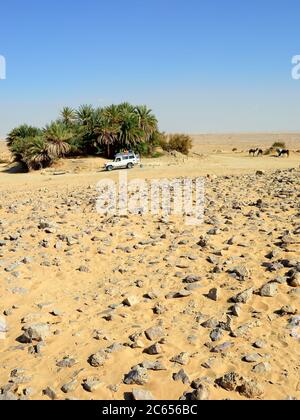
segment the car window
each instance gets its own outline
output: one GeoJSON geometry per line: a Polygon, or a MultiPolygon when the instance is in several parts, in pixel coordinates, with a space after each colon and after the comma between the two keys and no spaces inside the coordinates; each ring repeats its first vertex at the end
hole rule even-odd
{"type": "Polygon", "coordinates": [[[134,159],[135,158],[132,154],[131,156],[130,154],[129,159],[134,159]]]}
{"type": "Polygon", "coordinates": [[[117,158],[116,161],[117,162],[121,162],[121,158],[117,158]]]}
{"type": "Polygon", "coordinates": [[[130,158],[128,156],[124,156],[123,159],[124,160],[128,160],[130,158]]]}

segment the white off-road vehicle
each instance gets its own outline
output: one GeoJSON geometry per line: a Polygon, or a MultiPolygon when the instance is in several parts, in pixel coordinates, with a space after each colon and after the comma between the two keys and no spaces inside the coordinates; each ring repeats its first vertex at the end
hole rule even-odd
{"type": "Polygon", "coordinates": [[[115,169],[122,169],[126,168],[127,169],[131,169],[136,165],[140,163],[140,157],[134,153],[129,153],[123,154],[117,154],[113,162],[106,163],[105,166],[106,171],[111,171],[115,169]]]}

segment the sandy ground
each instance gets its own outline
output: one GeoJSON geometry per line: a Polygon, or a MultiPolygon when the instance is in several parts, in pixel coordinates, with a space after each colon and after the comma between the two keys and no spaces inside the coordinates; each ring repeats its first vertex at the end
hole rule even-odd
{"type": "MultiPolygon", "coordinates": [[[[205,176],[205,216],[203,224],[192,226],[185,225],[185,217],[141,214],[122,217],[97,214],[95,207],[97,196],[96,183],[104,178],[118,179],[119,172],[101,173],[102,159],[76,159],[59,162],[55,168],[32,174],[15,173],[7,163],[0,163],[0,399],[28,398],[33,399],[118,399],[131,398],[180,399],[288,399],[300,397],[300,201],[300,134],[246,134],[241,135],[195,136],[193,155],[188,158],[167,156],[153,160],[143,160],[143,167],[130,171],[128,177],[144,179],[205,176]],[[257,158],[248,157],[247,150],[251,147],[267,148],[276,140],[284,140],[292,152],[290,159],[267,156],[257,158]]],[[[0,158],[8,153],[1,144],[0,158]]]]}
{"type": "MultiPolygon", "coordinates": [[[[300,162],[300,133],[268,134],[243,134],[193,135],[194,146],[190,157],[180,156],[176,158],[168,156],[156,159],[144,159],[142,168],[136,168],[130,172],[129,178],[174,178],[182,176],[188,176],[193,177],[211,175],[247,174],[257,170],[267,170],[286,169],[296,167],[300,162]],[[251,158],[248,153],[249,149],[258,147],[267,150],[276,141],[284,141],[291,151],[291,155],[289,159],[270,156],[251,158]]],[[[17,189],[41,184],[52,185],[77,185],[95,184],[99,180],[107,177],[107,173],[102,170],[105,160],[100,158],[87,158],[69,159],[56,163],[55,167],[38,173],[30,174],[19,173],[5,163],[1,164],[1,160],[8,161],[10,157],[4,142],[0,142],[0,186],[5,184],[14,185],[17,189]]],[[[120,173],[116,172],[108,176],[117,181],[120,173]]]]}

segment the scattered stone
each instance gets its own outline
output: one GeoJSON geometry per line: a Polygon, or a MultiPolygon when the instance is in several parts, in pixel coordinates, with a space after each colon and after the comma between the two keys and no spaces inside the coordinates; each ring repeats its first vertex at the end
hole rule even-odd
{"type": "Polygon", "coordinates": [[[0,317],[0,340],[5,339],[6,337],[6,333],[8,330],[7,324],[5,318],[1,316],[0,317]]]}
{"type": "Polygon", "coordinates": [[[84,273],[89,273],[90,271],[90,269],[86,266],[80,266],[78,269],[79,272],[84,273]]]}
{"type": "Polygon", "coordinates": [[[172,292],[166,295],[166,299],[175,299],[189,297],[192,293],[191,291],[187,290],[182,290],[178,292],[172,292]]]}
{"type": "Polygon", "coordinates": [[[127,374],[126,374],[124,379],[124,383],[128,385],[145,385],[148,381],[149,380],[147,370],[144,368],[140,367],[136,367],[127,374]]]}
{"type": "Polygon", "coordinates": [[[173,357],[170,361],[181,365],[186,365],[188,364],[190,360],[190,356],[189,353],[183,352],[178,355],[173,357]]]}
{"type": "Polygon", "coordinates": [[[12,392],[8,391],[6,392],[5,392],[1,394],[0,395],[0,401],[15,401],[20,399],[12,392]]]}
{"type": "Polygon", "coordinates": [[[253,325],[249,323],[245,324],[243,324],[239,326],[239,327],[234,330],[232,330],[230,335],[235,338],[242,337],[246,337],[249,332],[253,327],[253,325]]]}
{"type": "Polygon", "coordinates": [[[51,316],[52,315],[56,317],[58,317],[62,316],[62,312],[60,310],[56,309],[55,309],[51,312],[51,316]]]}
{"type": "Polygon", "coordinates": [[[249,302],[252,298],[253,294],[253,289],[251,288],[240,293],[232,299],[235,303],[241,303],[245,304],[249,302]]]}
{"type": "Polygon", "coordinates": [[[141,367],[147,370],[158,371],[160,371],[167,370],[165,366],[163,365],[161,361],[157,360],[158,361],[144,361],[144,362],[140,364],[140,368],[141,367]]]}
{"type": "Polygon", "coordinates": [[[154,306],[153,311],[156,315],[160,315],[164,314],[167,310],[167,308],[163,305],[160,303],[158,303],[154,306]]]}
{"type": "Polygon", "coordinates": [[[244,357],[243,360],[244,361],[248,363],[254,363],[261,359],[261,356],[259,354],[255,353],[253,354],[249,354],[244,357]]]}
{"type": "Polygon", "coordinates": [[[238,280],[243,281],[250,277],[250,272],[247,267],[243,266],[238,266],[228,270],[229,274],[230,274],[237,278],[238,280]]]}
{"type": "Polygon", "coordinates": [[[107,358],[107,355],[105,351],[101,350],[95,354],[91,355],[88,360],[89,364],[93,367],[97,368],[98,367],[102,367],[104,364],[107,358]]]}
{"type": "Polygon", "coordinates": [[[200,281],[201,281],[201,277],[193,275],[190,275],[186,277],[183,281],[183,283],[191,284],[196,283],[200,281]]]}
{"type": "Polygon", "coordinates": [[[208,294],[208,298],[214,301],[218,301],[220,298],[221,297],[221,293],[219,289],[215,288],[214,288],[210,290],[208,294]]]}
{"type": "Polygon", "coordinates": [[[267,344],[266,341],[262,340],[257,340],[253,345],[255,348],[262,349],[266,348],[267,344]]]}
{"type": "Polygon", "coordinates": [[[78,385],[78,381],[76,380],[74,380],[70,382],[65,384],[61,387],[62,392],[68,394],[66,393],[74,392],[76,389],[78,385]]]}
{"type": "MultiPolygon", "coordinates": [[[[3,339],[3,359],[1,365],[0,400],[45,399],[61,399],[90,398],[123,396],[139,400],[168,397],[167,385],[187,389],[180,400],[193,401],[208,400],[213,397],[261,399],[272,396],[272,387],[281,398],[295,399],[299,390],[296,347],[300,339],[300,261],[299,257],[300,229],[300,170],[296,168],[288,170],[267,171],[262,175],[250,174],[206,177],[206,195],[207,203],[202,226],[186,226],[176,217],[159,216],[151,219],[142,211],[135,215],[97,214],[94,209],[100,191],[81,182],[77,186],[66,183],[53,184],[53,170],[45,169],[40,176],[46,176],[43,188],[28,184],[24,190],[2,188],[0,208],[0,295],[2,302],[0,321],[0,346],[3,339]],[[212,387],[214,379],[241,365],[250,378],[241,378],[239,372],[225,375],[218,382],[224,391],[212,387]],[[35,391],[30,386],[39,382],[39,376],[46,376],[48,382],[35,391]],[[61,358],[70,351],[71,344],[80,356],[77,364],[72,356],[61,358]],[[190,382],[201,369],[208,376],[190,382]],[[128,360],[140,363],[128,370],[128,360]],[[22,327],[21,338],[14,333],[22,327]],[[59,298],[63,308],[56,308],[59,298]],[[84,390],[96,393],[89,397],[84,390]],[[155,396],[150,393],[154,388],[158,390],[155,396]],[[250,379],[261,380],[261,385],[250,379]]],[[[69,163],[77,172],[86,170],[83,159],[71,159],[69,163]]]]}
{"type": "Polygon", "coordinates": [[[239,388],[239,393],[243,396],[247,398],[251,399],[255,398],[260,397],[264,394],[264,390],[262,386],[255,381],[253,380],[249,380],[251,381],[245,381],[239,388]]]}
{"type": "Polygon", "coordinates": [[[299,316],[297,315],[298,316],[293,316],[293,317],[289,319],[289,326],[293,327],[297,327],[300,326],[300,314],[299,316]]]}
{"type": "Polygon", "coordinates": [[[85,379],[83,382],[83,389],[88,392],[92,393],[98,390],[102,385],[102,383],[100,379],[96,377],[92,377],[85,379]]]}
{"type": "Polygon", "coordinates": [[[181,369],[178,373],[174,373],[173,376],[173,380],[176,381],[180,381],[184,384],[189,384],[190,382],[188,375],[187,375],[183,369],[181,369]]]}
{"type": "Polygon", "coordinates": [[[21,384],[25,384],[31,382],[33,377],[29,375],[30,376],[26,376],[26,371],[23,369],[15,369],[11,371],[11,377],[10,382],[16,384],[20,385],[21,384]]]}
{"type": "Polygon", "coordinates": [[[230,350],[234,345],[234,343],[230,342],[226,342],[222,344],[212,348],[211,351],[213,353],[224,353],[230,350]]]}
{"type": "Polygon", "coordinates": [[[191,396],[191,400],[198,401],[205,401],[209,400],[210,396],[210,392],[209,387],[205,384],[201,383],[196,390],[195,389],[191,396]]]}
{"type": "Polygon", "coordinates": [[[120,343],[114,343],[108,347],[105,351],[108,353],[115,353],[123,350],[124,349],[124,345],[120,343]]]}
{"type": "Polygon", "coordinates": [[[51,400],[55,400],[57,399],[57,395],[55,391],[52,388],[48,387],[47,388],[43,390],[43,395],[44,395],[51,399],[51,400]]]}
{"type": "Polygon", "coordinates": [[[260,295],[263,297],[274,297],[276,296],[278,291],[276,283],[272,283],[274,282],[264,285],[260,290],[260,295]]]}
{"type": "Polygon", "coordinates": [[[210,337],[213,342],[219,341],[223,336],[223,332],[221,328],[218,328],[214,330],[210,333],[210,337]]]}
{"type": "Polygon", "coordinates": [[[266,362],[262,362],[253,367],[252,371],[255,373],[259,374],[263,374],[271,371],[271,366],[270,364],[266,362]]]}
{"type": "Polygon", "coordinates": [[[44,323],[36,323],[38,324],[33,324],[23,328],[24,332],[24,334],[20,337],[20,341],[24,343],[30,343],[34,341],[40,342],[45,340],[50,334],[50,328],[48,324],[44,323]]]}
{"type": "Polygon", "coordinates": [[[242,308],[241,310],[241,305],[239,304],[235,304],[231,309],[233,315],[237,317],[240,317],[241,316],[242,308]]]}
{"type": "Polygon", "coordinates": [[[296,288],[300,287],[300,273],[298,272],[299,273],[295,273],[292,278],[288,281],[289,286],[296,288]]]}
{"type": "Polygon", "coordinates": [[[227,391],[235,391],[235,389],[239,386],[241,382],[241,376],[234,372],[231,372],[216,380],[217,385],[218,385],[227,391]]]}
{"type": "Polygon", "coordinates": [[[162,348],[160,344],[159,343],[155,343],[157,344],[154,344],[144,350],[144,352],[150,355],[157,355],[162,353],[162,348]]]}
{"type": "Polygon", "coordinates": [[[216,359],[214,358],[209,358],[209,359],[201,364],[202,367],[206,369],[211,369],[215,366],[216,362],[216,359]]]}
{"type": "Polygon", "coordinates": [[[143,296],[147,299],[153,300],[158,299],[159,296],[160,295],[152,291],[151,291],[149,292],[145,295],[143,296]]]}
{"type": "Polygon", "coordinates": [[[68,357],[64,357],[60,362],[59,360],[56,364],[57,367],[64,368],[70,368],[74,366],[77,362],[76,360],[67,356],[68,357]]]}
{"type": "Polygon", "coordinates": [[[283,306],[278,312],[279,314],[283,316],[288,315],[296,315],[298,312],[298,310],[292,306],[290,305],[285,305],[287,306],[283,306]]]}
{"type": "Polygon", "coordinates": [[[137,401],[146,401],[155,400],[155,399],[151,392],[146,390],[133,390],[132,393],[133,399],[137,401]]]}
{"type": "Polygon", "coordinates": [[[156,327],[152,327],[146,330],[145,333],[146,336],[148,340],[153,341],[158,341],[164,336],[164,332],[162,328],[157,326],[156,327]]]}
{"type": "Polygon", "coordinates": [[[126,307],[127,306],[131,307],[136,305],[139,304],[139,298],[136,296],[129,296],[125,299],[124,299],[123,303],[126,307]]]}
{"type": "Polygon", "coordinates": [[[213,318],[210,319],[206,321],[201,324],[202,327],[205,328],[209,329],[216,328],[219,326],[219,321],[213,318]]]}
{"type": "Polygon", "coordinates": [[[9,273],[13,272],[14,271],[20,266],[21,262],[17,262],[13,264],[12,264],[5,268],[5,271],[9,273]]]}
{"type": "Polygon", "coordinates": [[[23,390],[23,394],[27,397],[32,397],[35,393],[36,395],[36,391],[35,389],[31,387],[28,387],[23,390]]]}

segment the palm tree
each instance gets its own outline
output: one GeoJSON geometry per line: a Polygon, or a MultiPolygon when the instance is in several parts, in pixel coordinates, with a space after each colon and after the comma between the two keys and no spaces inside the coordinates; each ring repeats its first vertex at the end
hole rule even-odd
{"type": "Polygon", "coordinates": [[[41,134],[41,130],[38,128],[24,124],[23,124],[11,130],[6,139],[8,147],[9,147],[18,139],[23,139],[37,136],[41,134]]]}
{"type": "Polygon", "coordinates": [[[127,102],[125,102],[121,103],[121,104],[117,106],[120,111],[126,114],[127,113],[134,113],[135,111],[135,106],[134,106],[127,102]]]}
{"type": "Polygon", "coordinates": [[[54,158],[62,157],[71,151],[71,147],[69,142],[73,137],[73,133],[65,125],[60,122],[54,122],[47,126],[44,130],[44,138],[48,144],[47,147],[49,155],[54,158]]]}
{"type": "Polygon", "coordinates": [[[142,142],[144,133],[143,132],[139,125],[139,120],[137,114],[129,112],[124,112],[123,114],[121,126],[120,141],[122,146],[125,146],[130,148],[135,146],[137,144],[142,142]]]}
{"type": "Polygon", "coordinates": [[[60,115],[62,121],[67,127],[71,128],[74,124],[76,121],[76,113],[74,109],[69,107],[64,107],[60,114],[60,115]]]}
{"type": "Polygon", "coordinates": [[[79,107],[80,108],[76,111],[76,115],[78,123],[83,126],[87,126],[91,121],[93,117],[94,110],[92,106],[90,105],[83,105],[79,107]]]}
{"type": "Polygon", "coordinates": [[[103,145],[107,147],[107,157],[110,158],[111,156],[111,146],[114,146],[117,142],[120,131],[120,125],[111,122],[107,117],[103,116],[100,121],[99,123],[100,124],[95,127],[94,132],[97,137],[97,142],[101,145],[103,145]]]}
{"type": "Polygon", "coordinates": [[[24,124],[17,127],[12,130],[8,135],[6,139],[8,148],[14,157],[14,160],[18,162],[22,162],[23,154],[27,147],[28,138],[32,138],[36,136],[41,135],[41,130],[35,127],[24,124]]]}
{"type": "Polygon", "coordinates": [[[150,137],[157,129],[158,122],[156,118],[150,109],[143,105],[144,106],[137,106],[135,109],[138,115],[139,123],[140,128],[143,130],[144,134],[144,141],[148,141],[150,137]]]}
{"type": "Polygon", "coordinates": [[[154,152],[157,147],[163,148],[162,146],[166,147],[167,139],[165,133],[160,132],[157,130],[155,130],[149,137],[147,144],[148,148],[148,152],[151,154],[154,152]]]}
{"type": "Polygon", "coordinates": [[[102,109],[98,108],[94,109],[90,106],[85,105],[81,107],[77,113],[78,115],[78,121],[79,125],[77,125],[77,132],[79,136],[82,147],[82,151],[88,154],[97,154],[99,151],[99,146],[97,142],[97,136],[95,133],[95,128],[99,126],[102,116],[102,109]]]}
{"type": "Polygon", "coordinates": [[[19,162],[23,162],[23,156],[26,149],[28,147],[27,143],[28,141],[28,137],[26,138],[16,137],[13,142],[10,143],[9,149],[14,158],[14,161],[19,162]]]}
{"type": "Polygon", "coordinates": [[[122,119],[122,113],[120,109],[120,106],[116,105],[112,105],[103,109],[103,116],[107,118],[111,123],[112,124],[120,124],[120,123],[122,119]]]}
{"type": "Polygon", "coordinates": [[[25,162],[29,168],[43,167],[57,158],[71,153],[75,155],[86,153],[96,155],[105,148],[108,156],[111,157],[113,152],[125,148],[136,148],[147,153],[154,149],[155,145],[161,143],[161,136],[158,131],[158,125],[157,120],[150,109],[145,106],[134,106],[126,102],[118,105],[114,105],[104,108],[94,108],[90,105],[83,105],[76,111],[68,106],[63,108],[57,121],[53,122],[42,130],[25,124],[18,127],[11,131],[7,137],[7,144],[17,161],[25,162]]]}
{"type": "Polygon", "coordinates": [[[24,153],[22,160],[26,165],[29,171],[37,168],[41,169],[44,167],[49,166],[52,162],[52,158],[49,154],[47,144],[42,136],[28,138],[26,151],[24,153]]]}

